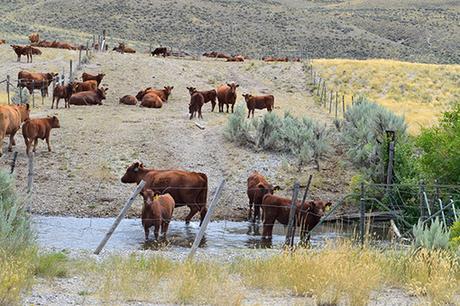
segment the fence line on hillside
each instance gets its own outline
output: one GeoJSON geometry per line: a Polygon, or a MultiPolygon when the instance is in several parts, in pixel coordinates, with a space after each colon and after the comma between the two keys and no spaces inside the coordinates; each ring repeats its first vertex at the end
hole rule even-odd
{"type": "MultiPolygon", "coordinates": [[[[24,103],[23,91],[27,84],[31,87],[31,91],[32,107],[35,107],[35,91],[40,89],[42,105],[44,105],[45,96],[53,96],[55,85],[59,84],[63,85],[67,78],[67,82],[73,82],[78,71],[82,70],[84,64],[88,63],[93,54],[91,49],[87,48],[84,50],[81,47],[75,60],[71,59],[69,61],[68,72],[66,75],[66,68],[62,66],[62,72],[52,79],[50,83],[47,81],[37,81],[26,79],[13,79],[10,75],[6,75],[5,79],[0,80],[0,85],[4,84],[5,91],[7,95],[7,104],[12,104],[12,99],[16,99],[12,94],[12,89],[17,89],[21,88],[18,93],[19,97],[18,103],[24,103]],[[48,94],[48,89],[51,84],[51,95],[48,94]],[[83,58],[83,50],[85,54],[83,58]]],[[[89,39],[86,45],[89,46],[89,39]]]]}

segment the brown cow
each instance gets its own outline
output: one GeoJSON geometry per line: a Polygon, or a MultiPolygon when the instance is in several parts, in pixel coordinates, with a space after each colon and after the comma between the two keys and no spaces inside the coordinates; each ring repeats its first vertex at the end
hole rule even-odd
{"type": "Polygon", "coordinates": [[[136,53],[136,52],[133,48],[127,47],[126,47],[124,43],[119,43],[119,46],[112,49],[114,50],[112,51],[116,51],[122,53],[136,53]]]}
{"type": "Polygon", "coordinates": [[[88,81],[80,82],[76,81],[72,82],[73,92],[76,93],[86,91],[94,91],[98,88],[97,81],[95,80],[90,80],[88,81]]]}
{"type": "Polygon", "coordinates": [[[18,87],[22,88],[26,87],[31,95],[34,89],[40,89],[42,97],[47,96],[48,94],[48,88],[52,81],[58,74],[56,73],[37,73],[25,71],[20,71],[18,74],[18,87]]]}
{"type": "Polygon", "coordinates": [[[219,104],[219,112],[223,112],[224,110],[224,104],[228,105],[227,106],[227,114],[229,111],[229,105],[231,105],[232,113],[234,112],[234,105],[236,101],[236,88],[240,86],[239,85],[235,83],[228,83],[222,85],[218,87],[216,91],[219,104]]]}
{"type": "Polygon", "coordinates": [[[166,47],[157,47],[159,48],[155,48],[155,50],[151,52],[151,54],[152,56],[161,55],[164,57],[168,56],[170,54],[167,49],[166,47]]]}
{"type": "Polygon", "coordinates": [[[39,47],[51,48],[52,46],[52,42],[44,40],[39,42],[35,45],[39,47]]]}
{"type": "Polygon", "coordinates": [[[8,148],[8,151],[12,152],[12,147],[15,143],[14,137],[16,133],[20,128],[22,123],[29,118],[30,109],[29,104],[23,104],[19,105],[0,105],[0,157],[3,153],[2,146],[3,148],[3,140],[6,135],[10,135],[10,140],[8,148]]]}
{"type": "Polygon", "coordinates": [[[31,46],[24,46],[14,45],[10,45],[13,49],[14,51],[17,55],[17,61],[20,62],[21,55],[23,55],[27,57],[27,63],[32,63],[33,57],[33,55],[41,55],[42,53],[40,50],[31,46]]]}
{"type": "Polygon", "coordinates": [[[252,116],[254,119],[254,113],[255,109],[264,109],[266,108],[270,113],[274,108],[274,96],[272,95],[257,96],[253,96],[249,94],[244,94],[242,95],[245,99],[248,110],[248,117],[246,118],[249,118],[252,111],[252,116]]]}
{"type": "Polygon", "coordinates": [[[106,93],[108,90],[108,88],[100,87],[102,88],[99,88],[95,91],[85,91],[76,93],[71,96],[68,103],[70,109],[70,105],[102,105],[102,99],[103,101],[106,97],[106,93]]]}
{"type": "Polygon", "coordinates": [[[137,103],[137,98],[131,95],[126,95],[119,99],[119,103],[121,104],[132,105],[136,105],[137,103]]]}
{"type": "MultiPolygon", "coordinates": [[[[264,216],[263,221],[263,231],[262,238],[271,238],[274,224],[276,220],[282,224],[287,225],[289,221],[289,216],[291,203],[292,199],[284,198],[275,195],[267,194],[263,197],[262,206],[264,216]]],[[[295,226],[301,225],[301,222],[304,222],[303,229],[304,232],[310,230],[319,222],[325,211],[326,207],[332,205],[332,203],[318,200],[306,202],[302,208],[300,200],[296,202],[296,222],[295,226]]]]}
{"type": "Polygon", "coordinates": [[[236,55],[238,56],[231,57],[226,59],[227,62],[244,62],[244,57],[240,55],[236,55]]]}
{"type": "Polygon", "coordinates": [[[140,106],[150,108],[161,108],[163,104],[162,99],[157,95],[153,92],[148,92],[142,97],[140,106]]]}
{"type": "Polygon", "coordinates": [[[175,199],[175,207],[186,206],[190,207],[190,212],[185,219],[187,225],[193,216],[200,211],[201,223],[203,221],[207,211],[206,205],[207,201],[208,180],[206,175],[202,173],[179,170],[164,170],[148,169],[140,162],[133,162],[127,169],[121,180],[122,183],[134,183],[138,184],[143,179],[146,183],[144,189],[148,188],[153,190],[154,193],[163,194],[168,193],[175,199]]]}
{"type": "Polygon", "coordinates": [[[269,56],[268,57],[264,57],[261,59],[267,62],[288,62],[288,57],[282,58],[277,58],[269,56]]]}
{"type": "Polygon", "coordinates": [[[104,73],[100,73],[96,75],[88,74],[90,73],[83,72],[82,74],[82,78],[83,82],[91,80],[95,80],[97,82],[97,86],[98,88],[100,84],[105,75],[104,73]]]}
{"type": "Polygon", "coordinates": [[[60,124],[59,119],[55,116],[44,118],[26,120],[22,127],[22,131],[26,146],[26,152],[28,156],[30,153],[30,148],[33,141],[33,152],[36,152],[36,147],[39,139],[45,139],[48,147],[48,151],[51,152],[49,140],[51,129],[56,128],[60,128],[60,124]]]}
{"type": "Polygon", "coordinates": [[[145,235],[145,239],[147,242],[149,235],[149,228],[154,226],[154,236],[157,241],[159,237],[160,226],[161,228],[161,232],[164,240],[166,238],[166,234],[172,217],[175,205],[175,202],[172,196],[168,193],[161,195],[155,195],[151,189],[144,189],[141,193],[144,200],[144,203],[142,211],[142,224],[144,228],[145,235]]]}
{"type": "Polygon", "coordinates": [[[189,105],[190,121],[198,112],[198,118],[199,118],[203,119],[201,110],[204,103],[204,99],[203,95],[194,88],[192,87],[186,87],[189,91],[191,97],[189,105]]]}
{"type": "Polygon", "coordinates": [[[51,109],[53,109],[55,100],[56,100],[56,109],[58,109],[58,104],[61,98],[63,98],[65,103],[65,108],[69,107],[68,106],[68,102],[73,93],[73,87],[71,83],[70,83],[66,85],[56,85],[53,91],[53,96],[51,109]]]}
{"type": "Polygon", "coordinates": [[[264,176],[257,171],[253,171],[249,176],[247,180],[247,193],[249,200],[249,209],[248,220],[251,220],[252,208],[254,207],[253,221],[255,224],[256,220],[260,220],[260,209],[264,195],[269,194],[273,194],[273,192],[281,188],[278,186],[274,186],[268,183],[264,176]]]}
{"type": "Polygon", "coordinates": [[[0,39],[0,45],[5,44],[6,44],[6,40],[4,39],[0,39]]]}
{"type": "Polygon", "coordinates": [[[154,89],[150,87],[146,89],[146,93],[153,93],[157,95],[157,96],[161,98],[162,102],[167,102],[170,95],[174,86],[164,86],[164,88],[162,89],[154,89]]]}
{"type": "Polygon", "coordinates": [[[33,43],[38,43],[39,41],[39,34],[37,33],[33,33],[28,36],[30,42],[33,43]]]}
{"type": "Polygon", "coordinates": [[[192,91],[196,91],[202,94],[204,98],[204,103],[211,102],[212,107],[211,111],[213,112],[216,104],[217,93],[215,89],[210,90],[206,91],[197,91],[195,87],[187,87],[190,93],[191,89],[192,91]]]}

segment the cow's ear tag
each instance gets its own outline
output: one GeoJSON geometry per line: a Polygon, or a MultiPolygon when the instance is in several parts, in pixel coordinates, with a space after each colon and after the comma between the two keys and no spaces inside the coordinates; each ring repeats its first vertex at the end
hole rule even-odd
{"type": "Polygon", "coordinates": [[[158,200],[159,199],[159,195],[157,194],[153,196],[152,199],[154,200],[158,200]]]}
{"type": "Polygon", "coordinates": [[[332,208],[330,206],[326,206],[325,208],[325,212],[327,212],[332,208]]]}

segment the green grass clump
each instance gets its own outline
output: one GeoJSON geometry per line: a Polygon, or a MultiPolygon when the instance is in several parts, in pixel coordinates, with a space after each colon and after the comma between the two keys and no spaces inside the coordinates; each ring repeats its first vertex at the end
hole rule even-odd
{"type": "Polygon", "coordinates": [[[57,277],[64,277],[68,276],[68,270],[67,266],[68,260],[67,256],[64,253],[59,252],[53,253],[45,254],[38,256],[35,269],[35,274],[40,277],[52,278],[57,277]]]}

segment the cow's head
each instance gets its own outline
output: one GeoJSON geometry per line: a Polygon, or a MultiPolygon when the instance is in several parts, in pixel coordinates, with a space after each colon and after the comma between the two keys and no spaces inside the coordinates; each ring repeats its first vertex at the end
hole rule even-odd
{"type": "Polygon", "coordinates": [[[319,218],[323,217],[325,213],[327,208],[328,208],[333,204],[329,201],[315,200],[308,202],[308,207],[307,211],[314,216],[319,218]]]}
{"type": "Polygon", "coordinates": [[[171,93],[173,88],[175,87],[173,86],[164,86],[164,92],[166,96],[166,100],[168,98],[171,93]]]}
{"type": "Polygon", "coordinates": [[[153,204],[153,201],[155,197],[155,193],[149,188],[148,188],[141,191],[141,194],[144,200],[144,208],[146,208],[151,207],[149,206],[153,204]]]}
{"type": "Polygon", "coordinates": [[[242,96],[244,97],[246,102],[248,102],[252,97],[252,95],[250,94],[243,94],[242,96]]]}
{"type": "Polygon", "coordinates": [[[50,73],[46,73],[45,78],[46,76],[46,78],[50,83],[57,75],[58,77],[58,73],[53,73],[54,72],[50,73]]]}
{"type": "Polygon", "coordinates": [[[190,95],[191,95],[197,91],[195,87],[187,87],[187,88],[189,91],[190,95]]]}
{"type": "Polygon", "coordinates": [[[109,89],[108,87],[101,87],[97,89],[97,93],[101,100],[102,100],[106,99],[106,94],[109,89]]]}
{"type": "Polygon", "coordinates": [[[57,116],[48,116],[48,120],[49,119],[51,124],[51,128],[60,128],[60,124],[59,120],[57,116]]]}
{"type": "Polygon", "coordinates": [[[125,173],[121,179],[122,184],[123,183],[136,183],[140,181],[139,177],[140,171],[144,169],[144,167],[143,163],[139,161],[135,161],[128,167],[125,173]]]}
{"type": "Polygon", "coordinates": [[[106,76],[105,75],[104,73],[100,73],[96,76],[101,79],[106,76]]]}
{"type": "Polygon", "coordinates": [[[239,84],[233,83],[227,83],[227,85],[229,88],[229,92],[236,95],[236,88],[239,87],[239,84]]]}
{"type": "Polygon", "coordinates": [[[26,104],[21,104],[17,106],[18,111],[19,110],[21,118],[21,122],[22,122],[29,119],[30,111],[30,106],[27,102],[26,104]]]}

